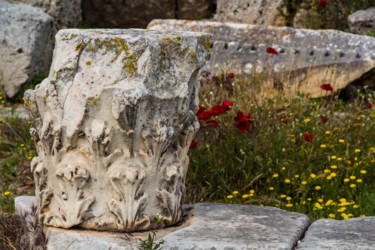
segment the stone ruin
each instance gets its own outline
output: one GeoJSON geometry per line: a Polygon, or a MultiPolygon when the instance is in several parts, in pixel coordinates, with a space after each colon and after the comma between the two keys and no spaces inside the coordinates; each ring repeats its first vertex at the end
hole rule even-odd
{"type": "Polygon", "coordinates": [[[168,30],[205,32],[212,35],[213,43],[211,58],[205,65],[204,70],[213,72],[224,71],[232,71],[250,76],[256,74],[266,74],[266,78],[271,81],[262,88],[269,94],[282,92],[286,96],[292,97],[299,93],[315,97],[325,96],[332,93],[321,89],[320,85],[325,82],[329,82],[336,91],[344,88],[354,81],[369,73],[373,72],[375,68],[375,38],[351,34],[333,30],[319,30],[297,29],[286,27],[278,27],[232,23],[226,23],[206,21],[166,20],[154,20],[149,24],[148,29],[153,30],[168,30]],[[268,47],[275,49],[279,55],[273,55],[267,52],[268,47]]]}
{"type": "Polygon", "coordinates": [[[32,122],[31,132],[36,143],[38,154],[31,162],[40,209],[40,219],[45,226],[68,228],[75,226],[99,230],[118,230],[131,231],[161,228],[181,221],[185,187],[185,177],[189,162],[187,154],[192,139],[199,126],[195,113],[198,106],[198,72],[207,58],[211,40],[208,34],[186,32],[168,32],[137,30],[72,30],[61,30],[57,33],[53,60],[49,75],[35,90],[28,90],[25,94],[25,105],[32,122]]]}

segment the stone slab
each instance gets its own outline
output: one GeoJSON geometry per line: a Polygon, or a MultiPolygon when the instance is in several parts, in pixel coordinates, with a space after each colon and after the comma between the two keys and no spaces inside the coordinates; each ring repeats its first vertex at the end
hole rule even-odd
{"type": "Polygon", "coordinates": [[[205,21],[173,20],[154,20],[149,24],[148,29],[155,30],[165,30],[205,32],[211,34],[213,41],[210,60],[206,63],[204,70],[212,72],[226,72],[231,71],[237,74],[253,75],[258,74],[265,74],[270,82],[265,88],[269,93],[281,91],[287,96],[293,97],[297,94],[301,93],[315,97],[326,96],[332,92],[323,91],[319,86],[325,82],[329,82],[333,87],[334,91],[342,89],[361,77],[375,69],[375,38],[357,35],[334,30],[320,30],[298,29],[287,27],[274,27],[259,25],[205,21]],[[271,47],[279,54],[275,55],[267,51],[271,47]]]}
{"type": "Polygon", "coordinates": [[[341,221],[329,219],[321,219],[312,223],[312,224],[307,231],[304,238],[298,245],[296,249],[303,250],[319,250],[332,249],[349,250],[353,249],[360,250],[368,250],[375,249],[375,217],[366,217],[362,218],[354,218],[346,220],[341,220],[341,221]]]}
{"type": "Polygon", "coordinates": [[[14,97],[24,84],[29,81],[35,76],[39,74],[47,74],[51,61],[54,42],[53,38],[56,31],[51,17],[42,11],[38,9],[25,4],[18,4],[10,3],[4,0],[0,0],[0,84],[0,91],[3,91],[7,97],[14,97]]]}
{"type": "Polygon", "coordinates": [[[375,7],[372,7],[365,10],[361,10],[357,11],[349,16],[348,18],[348,22],[350,30],[353,33],[365,35],[370,35],[374,36],[375,34],[375,7]]]}
{"type": "MultiPolygon", "coordinates": [[[[302,214],[285,211],[277,208],[242,205],[233,205],[210,203],[201,203],[185,206],[186,216],[184,222],[178,226],[155,231],[155,243],[159,240],[163,240],[162,249],[293,249],[306,230],[310,223],[309,218],[302,214]]],[[[131,234],[102,232],[86,230],[66,229],[47,227],[44,228],[48,241],[48,249],[59,250],[77,250],[90,249],[94,250],[115,249],[138,249],[140,240],[145,240],[148,236],[150,232],[135,233],[131,234]]],[[[19,213],[35,202],[36,197],[17,197],[16,201],[17,213],[19,213]]]]}

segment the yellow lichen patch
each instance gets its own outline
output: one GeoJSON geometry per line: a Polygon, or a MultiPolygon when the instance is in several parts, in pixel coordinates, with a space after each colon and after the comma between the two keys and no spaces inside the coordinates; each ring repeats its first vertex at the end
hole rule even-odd
{"type": "Polygon", "coordinates": [[[83,47],[83,43],[81,42],[76,46],[75,51],[81,51],[81,50],[83,47]]]}
{"type": "Polygon", "coordinates": [[[90,61],[86,61],[86,65],[89,66],[93,65],[92,64],[92,62],[90,61]]]}

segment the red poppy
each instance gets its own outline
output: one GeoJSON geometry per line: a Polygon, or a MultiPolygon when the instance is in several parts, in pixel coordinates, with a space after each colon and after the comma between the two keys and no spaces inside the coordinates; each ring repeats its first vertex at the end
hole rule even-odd
{"type": "Polygon", "coordinates": [[[228,108],[228,110],[230,106],[233,106],[233,103],[227,100],[223,102],[222,105],[223,106],[229,107],[228,108]]]}
{"type": "Polygon", "coordinates": [[[222,105],[216,105],[212,107],[211,108],[209,112],[214,116],[215,115],[220,115],[226,112],[226,111],[230,108],[222,105]]]}
{"type": "Polygon", "coordinates": [[[228,76],[228,78],[233,79],[235,78],[235,74],[233,73],[229,73],[228,76]]]}
{"type": "Polygon", "coordinates": [[[242,133],[246,133],[249,132],[250,126],[252,123],[252,119],[251,121],[252,116],[250,113],[246,116],[240,111],[238,111],[237,114],[238,115],[234,118],[235,122],[235,127],[237,127],[242,133]]]}
{"type": "Polygon", "coordinates": [[[321,118],[322,122],[325,123],[328,121],[328,117],[324,115],[322,115],[321,118]]]}
{"type": "Polygon", "coordinates": [[[271,47],[268,47],[267,49],[267,53],[274,55],[278,55],[279,54],[277,50],[271,47]]]}
{"type": "Polygon", "coordinates": [[[372,109],[373,105],[370,101],[367,101],[364,105],[364,109],[372,109]]]}
{"type": "Polygon", "coordinates": [[[210,126],[214,128],[218,128],[219,126],[219,121],[215,119],[211,119],[213,120],[206,121],[206,126],[210,126]]]}
{"type": "Polygon", "coordinates": [[[324,83],[320,85],[320,88],[327,91],[333,91],[333,87],[328,83],[324,83]]]}
{"type": "Polygon", "coordinates": [[[307,133],[303,134],[303,139],[308,142],[312,141],[314,138],[314,134],[312,133],[307,133]]]}
{"type": "Polygon", "coordinates": [[[196,147],[198,143],[199,142],[197,142],[194,140],[193,140],[190,145],[189,149],[192,149],[196,147]]]}
{"type": "Polygon", "coordinates": [[[202,113],[203,113],[204,110],[205,112],[206,108],[200,105],[199,106],[198,110],[196,114],[197,116],[202,113]]]}
{"type": "Polygon", "coordinates": [[[198,115],[198,120],[209,120],[212,116],[213,114],[209,111],[205,111],[201,113],[198,115]]]}
{"type": "Polygon", "coordinates": [[[317,4],[319,7],[323,7],[323,8],[327,6],[328,2],[328,0],[318,0],[317,4]]]}
{"type": "Polygon", "coordinates": [[[230,106],[234,106],[233,105],[230,101],[225,101],[220,105],[216,105],[212,107],[211,108],[209,112],[210,112],[212,116],[216,115],[220,115],[224,113],[228,110],[230,106]]]}

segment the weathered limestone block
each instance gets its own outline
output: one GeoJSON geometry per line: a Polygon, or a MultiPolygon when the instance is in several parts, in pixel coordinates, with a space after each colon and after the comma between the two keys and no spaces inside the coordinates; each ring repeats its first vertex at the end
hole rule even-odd
{"type": "Polygon", "coordinates": [[[41,9],[52,17],[53,17],[55,25],[57,29],[78,27],[78,26],[82,20],[81,0],[18,0],[18,1],[37,7],[41,9]]]}
{"type": "MultiPolygon", "coordinates": [[[[163,240],[162,249],[189,250],[194,249],[200,250],[207,249],[260,249],[264,250],[275,249],[294,249],[298,242],[304,234],[310,224],[309,218],[303,214],[287,211],[272,207],[263,207],[247,205],[234,205],[214,203],[197,203],[199,204],[189,205],[184,207],[186,216],[184,222],[178,226],[162,229],[155,231],[154,243],[163,240]]],[[[104,232],[99,232],[90,230],[68,229],[45,227],[44,231],[48,240],[47,243],[47,249],[52,250],[65,250],[68,245],[70,250],[83,250],[90,249],[101,250],[114,249],[118,250],[133,249],[144,249],[139,246],[139,239],[146,240],[150,232],[136,232],[129,235],[124,235],[124,233],[104,232]]],[[[28,204],[20,204],[19,201],[16,207],[17,211],[26,209],[28,204]]]]}
{"type": "Polygon", "coordinates": [[[319,30],[297,29],[285,27],[269,27],[243,24],[202,21],[162,20],[155,20],[149,24],[149,30],[177,30],[206,32],[212,34],[213,44],[211,59],[205,66],[205,70],[216,71],[222,69],[229,69],[237,73],[244,73],[248,75],[257,74],[265,74],[270,81],[262,87],[265,93],[272,94],[272,90],[276,94],[281,92],[287,96],[294,96],[298,93],[308,94],[312,97],[324,96],[332,93],[319,88],[322,83],[330,83],[335,91],[343,88],[365,74],[375,69],[375,38],[357,35],[331,30],[319,30]],[[277,51],[278,56],[266,52],[270,46],[277,51]]]}
{"type": "Polygon", "coordinates": [[[55,29],[53,25],[53,19],[42,11],[27,5],[21,4],[13,4],[0,0],[0,67],[0,91],[2,91],[9,97],[13,97],[27,81],[31,80],[36,74],[47,74],[52,57],[53,43],[53,37],[55,33],[55,29]]]}
{"type": "Polygon", "coordinates": [[[284,1],[282,0],[233,0],[229,1],[225,0],[217,0],[217,16],[214,18],[218,21],[223,22],[231,22],[252,24],[263,25],[271,25],[282,26],[286,24],[280,13],[280,8],[282,8],[284,1]]]}
{"type": "Polygon", "coordinates": [[[364,35],[370,35],[375,36],[375,7],[374,7],[364,10],[360,10],[352,14],[348,17],[348,22],[350,30],[353,33],[364,35]]]}
{"type": "Polygon", "coordinates": [[[216,0],[130,0],[126,1],[118,0],[82,0],[83,20],[88,23],[99,27],[126,28],[146,28],[150,21],[156,18],[162,18],[166,19],[170,18],[185,19],[190,19],[195,20],[210,17],[213,13],[216,0]]]}
{"type": "Polygon", "coordinates": [[[82,0],[83,20],[91,24],[101,27],[131,28],[145,28],[150,21],[155,18],[175,18],[176,5],[175,0],[131,0],[127,1],[117,0],[82,0]]]}
{"type": "Polygon", "coordinates": [[[374,249],[375,243],[374,233],[375,221],[375,217],[366,217],[364,218],[355,218],[344,220],[321,219],[316,221],[310,226],[301,242],[300,241],[296,249],[305,250],[317,250],[340,249],[350,249],[367,250],[374,249]]]}
{"type": "Polygon", "coordinates": [[[40,204],[40,217],[45,225],[67,228],[74,226],[104,230],[116,229],[130,231],[157,228],[174,224],[180,220],[185,187],[184,182],[189,160],[187,154],[190,143],[199,125],[195,115],[198,103],[198,86],[197,75],[208,55],[210,40],[207,34],[187,32],[166,32],[138,30],[71,30],[59,30],[57,35],[53,61],[49,76],[34,90],[25,92],[25,104],[32,120],[32,131],[39,155],[33,159],[31,165],[36,185],[36,191],[40,204]]]}
{"type": "Polygon", "coordinates": [[[195,20],[204,18],[208,18],[212,15],[214,11],[214,7],[213,7],[216,2],[216,0],[177,0],[177,3],[176,18],[181,19],[188,19],[195,20]]]}

